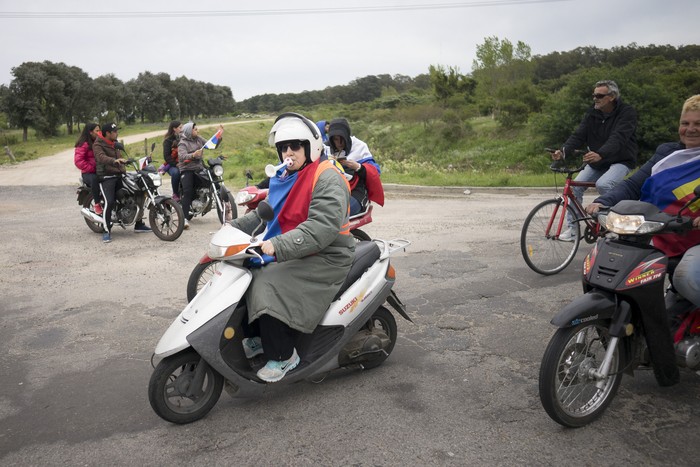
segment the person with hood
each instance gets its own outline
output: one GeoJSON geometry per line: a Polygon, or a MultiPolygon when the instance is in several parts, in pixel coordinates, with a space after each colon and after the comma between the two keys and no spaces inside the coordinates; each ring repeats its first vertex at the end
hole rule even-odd
{"type": "MultiPolygon", "coordinates": [[[[180,180],[181,186],[180,199],[182,208],[185,215],[185,228],[189,229],[189,222],[192,218],[190,211],[191,204],[193,199],[194,192],[198,185],[198,178],[196,173],[204,168],[203,159],[204,146],[206,142],[200,135],[195,122],[189,121],[182,128],[178,145],[178,168],[180,172],[180,180]]],[[[222,131],[224,126],[219,126],[222,131]]]]}
{"type": "Polygon", "coordinates": [[[99,124],[90,122],[84,126],[80,136],[75,144],[74,159],[74,164],[81,172],[82,179],[86,185],[90,187],[94,203],[94,213],[102,216],[103,210],[100,202],[101,198],[98,178],[96,172],[96,163],[93,149],[93,145],[101,131],[99,124]]]}
{"type": "MultiPolygon", "coordinates": [[[[348,217],[350,198],[348,182],[331,160],[320,160],[323,149],[322,137],[313,122],[296,113],[285,113],[278,117],[269,134],[269,143],[276,147],[280,162],[289,159],[290,163],[271,177],[268,199],[275,216],[268,223],[261,249],[264,254],[275,256],[277,261],[252,270],[253,278],[245,297],[248,311],[248,322],[251,328],[258,328],[259,336],[244,338],[243,345],[247,358],[263,353],[268,363],[256,373],[259,379],[268,382],[277,382],[299,364],[301,358],[296,349],[296,339],[303,333],[312,333],[322,318],[346,277],[354,259],[355,241],[349,231],[348,217]]],[[[231,222],[233,226],[251,234],[261,221],[256,211],[251,212],[231,222]]]]}
{"type": "MultiPolygon", "coordinates": [[[[588,152],[583,156],[583,161],[588,164],[577,176],[575,180],[581,182],[595,182],[599,194],[603,195],[608,192],[635,167],[638,150],[636,138],[637,114],[633,107],[622,102],[618,85],[614,81],[605,80],[596,82],[593,92],[593,106],[588,110],[578,128],[566,141],[562,150],[558,150],[551,156],[555,160],[561,160],[578,148],[586,147],[588,152]]],[[[566,215],[570,227],[559,236],[559,240],[572,242],[575,230],[571,216],[566,215]]],[[[582,203],[585,187],[574,187],[573,191],[577,200],[582,203]]]]}
{"type": "Polygon", "coordinates": [[[322,138],[323,144],[327,146],[329,144],[328,133],[329,129],[330,121],[324,120],[320,120],[316,122],[316,124],[322,136],[322,138]]]}
{"type": "Polygon", "coordinates": [[[380,168],[370,152],[366,143],[351,135],[351,128],[346,118],[337,118],[330,121],[329,136],[330,156],[339,162],[343,167],[347,175],[351,177],[349,182],[352,195],[350,216],[363,212],[370,200],[382,206],[384,202],[384,193],[380,178],[380,168]]]}
{"type": "MultiPolygon", "coordinates": [[[[126,166],[127,160],[121,157],[120,145],[117,140],[118,136],[118,126],[114,123],[106,123],[102,128],[93,146],[93,150],[96,162],[96,172],[100,182],[100,188],[105,205],[103,211],[103,220],[105,231],[103,235],[103,243],[111,243],[112,212],[116,203],[116,194],[122,183],[122,175],[126,173],[126,166]]],[[[138,233],[152,232],[150,228],[145,225],[141,218],[136,220],[134,231],[138,233]]]]}

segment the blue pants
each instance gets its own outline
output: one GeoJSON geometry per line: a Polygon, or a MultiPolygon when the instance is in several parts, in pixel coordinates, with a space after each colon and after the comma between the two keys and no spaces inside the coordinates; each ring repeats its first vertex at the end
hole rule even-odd
{"type": "Polygon", "coordinates": [[[673,277],[673,285],[679,294],[697,306],[700,306],[700,244],[687,250],[675,270],[673,277]]]}
{"type": "MultiPolygon", "coordinates": [[[[623,164],[613,164],[606,170],[595,169],[588,165],[576,176],[575,181],[582,182],[595,182],[597,191],[602,195],[608,192],[630,172],[630,168],[623,164]]],[[[576,199],[583,205],[583,194],[587,187],[573,187],[572,189],[576,199]]],[[[571,226],[573,220],[568,214],[567,219],[571,226]]]]}
{"type": "Polygon", "coordinates": [[[168,172],[171,178],[172,191],[174,195],[180,196],[179,189],[181,175],[179,170],[176,166],[172,166],[168,168],[168,172]]]}

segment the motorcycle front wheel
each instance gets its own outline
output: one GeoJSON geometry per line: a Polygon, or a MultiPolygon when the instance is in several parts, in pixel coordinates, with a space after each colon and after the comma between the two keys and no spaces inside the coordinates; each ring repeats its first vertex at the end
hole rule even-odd
{"type": "Polygon", "coordinates": [[[215,261],[211,261],[206,263],[198,263],[194,268],[190,275],[187,285],[187,299],[189,303],[192,300],[206,283],[210,280],[218,269],[221,261],[215,261]]]}
{"type": "Polygon", "coordinates": [[[148,391],[149,401],[156,414],[167,421],[178,424],[184,424],[193,422],[202,418],[212,409],[219,399],[223,388],[224,378],[203,360],[196,352],[190,350],[173,355],[162,360],[156,367],[150,379],[148,391]]]}
{"type": "Polygon", "coordinates": [[[222,215],[222,211],[217,207],[217,213],[219,220],[222,224],[226,221],[230,221],[237,218],[237,206],[235,202],[235,198],[233,194],[226,188],[226,197],[221,202],[228,203],[226,207],[226,211],[231,213],[230,219],[227,214],[227,219],[223,219],[222,215]]]}
{"type": "Polygon", "coordinates": [[[172,199],[168,198],[157,204],[151,206],[149,210],[149,223],[152,230],[157,237],[165,241],[173,241],[180,237],[184,229],[184,223],[185,219],[183,211],[180,205],[172,199]]]}
{"type": "Polygon", "coordinates": [[[563,426],[575,428],[586,425],[602,415],[616,394],[622,378],[619,346],[615,347],[610,368],[607,377],[601,380],[593,376],[593,370],[599,371],[611,338],[607,330],[609,322],[598,320],[571,327],[558,329],[546,348],[541,364],[539,378],[539,396],[544,409],[552,419],[563,426]]]}

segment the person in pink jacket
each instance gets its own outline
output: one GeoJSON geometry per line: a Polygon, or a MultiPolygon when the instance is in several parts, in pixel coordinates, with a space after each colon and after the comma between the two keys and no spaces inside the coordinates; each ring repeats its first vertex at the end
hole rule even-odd
{"type": "Polygon", "coordinates": [[[94,210],[96,214],[101,215],[103,211],[100,202],[101,198],[99,184],[96,173],[96,162],[92,147],[97,137],[101,131],[98,123],[87,123],[84,127],[82,132],[75,144],[74,161],[75,166],[81,171],[82,179],[91,189],[94,202],[94,210]]]}

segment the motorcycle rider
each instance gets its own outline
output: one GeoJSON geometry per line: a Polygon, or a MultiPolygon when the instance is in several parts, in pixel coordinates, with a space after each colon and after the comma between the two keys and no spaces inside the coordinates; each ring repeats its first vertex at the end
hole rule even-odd
{"type": "MultiPolygon", "coordinates": [[[[288,113],[280,115],[270,131],[269,143],[276,147],[280,162],[287,158],[292,160],[292,166],[280,170],[270,181],[268,200],[274,210],[274,219],[269,222],[261,248],[263,253],[276,256],[277,261],[253,270],[253,280],[246,294],[249,323],[259,326],[260,337],[249,337],[243,341],[248,359],[262,352],[268,361],[257,373],[258,377],[267,382],[278,382],[301,361],[294,344],[300,333],[311,333],[320,321],[346,277],[354,257],[354,241],[349,232],[348,221],[350,194],[348,183],[332,162],[319,160],[323,150],[322,136],[313,122],[298,114],[288,113]]],[[[231,222],[233,226],[250,233],[259,225],[260,217],[253,211],[231,222]]]]}
{"type": "MultiPolygon", "coordinates": [[[[98,136],[93,146],[96,163],[96,170],[100,183],[100,188],[105,204],[103,214],[103,223],[105,230],[103,234],[103,243],[111,242],[112,213],[116,202],[116,192],[121,186],[122,175],[126,173],[126,166],[127,160],[121,157],[121,150],[116,146],[118,135],[118,126],[112,122],[103,125],[101,130],[102,134],[98,136]]],[[[141,217],[135,223],[134,232],[139,233],[151,232],[150,228],[145,225],[141,217]]]]}
{"type": "MultiPolygon", "coordinates": [[[[595,199],[585,210],[590,214],[596,213],[603,205],[612,206],[622,200],[640,200],[649,202],[669,213],[675,214],[693,195],[693,189],[700,184],[700,93],[687,99],[683,106],[680,118],[679,129],[680,142],[665,143],[658,146],[655,155],[636,172],[609,192],[595,199]]],[[[673,286],[683,297],[700,307],[700,230],[694,230],[684,235],[674,234],[666,234],[655,237],[652,243],[670,257],[683,256],[673,274],[673,286]]],[[[700,210],[690,209],[683,214],[694,218],[692,226],[696,229],[700,229],[700,210]]]]}
{"type": "Polygon", "coordinates": [[[180,133],[182,132],[182,125],[180,121],[175,120],[170,122],[163,143],[163,155],[164,159],[163,170],[168,172],[171,178],[171,182],[173,194],[172,198],[176,201],[180,201],[180,195],[179,191],[180,183],[180,172],[177,165],[178,161],[178,146],[180,133]]]}
{"type": "Polygon", "coordinates": [[[350,216],[353,216],[363,211],[370,200],[382,206],[384,202],[384,193],[380,178],[380,167],[374,159],[366,143],[351,135],[351,129],[348,122],[344,117],[331,120],[329,127],[329,140],[331,156],[341,164],[348,175],[352,177],[349,181],[352,195],[350,216]]]}
{"type": "Polygon", "coordinates": [[[80,169],[83,182],[91,188],[92,195],[94,203],[94,213],[102,216],[103,210],[100,202],[101,198],[98,177],[96,173],[96,162],[92,146],[97,138],[97,136],[101,131],[99,124],[91,122],[84,125],[80,136],[75,144],[74,159],[75,166],[80,169]]]}

